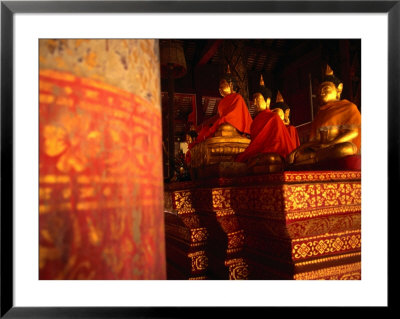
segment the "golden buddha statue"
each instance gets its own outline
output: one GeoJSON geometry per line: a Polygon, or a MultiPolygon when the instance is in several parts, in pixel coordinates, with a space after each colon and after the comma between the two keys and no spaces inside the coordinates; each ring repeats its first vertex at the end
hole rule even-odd
{"type": "Polygon", "coordinates": [[[320,108],[312,124],[309,142],[301,145],[290,154],[287,159],[289,164],[311,164],[320,162],[331,159],[337,159],[356,154],[360,154],[361,144],[361,115],[356,105],[347,100],[339,100],[343,89],[343,84],[338,78],[334,76],[332,69],[327,65],[325,76],[319,85],[320,108]]]}
{"type": "Polygon", "coordinates": [[[246,162],[250,173],[258,174],[259,173],[267,173],[279,171],[283,169],[285,165],[285,157],[295,148],[291,141],[288,131],[280,117],[275,113],[270,110],[270,106],[272,93],[269,89],[265,87],[263,80],[261,76],[259,87],[253,95],[256,111],[256,115],[251,126],[250,134],[251,142],[247,149],[243,153],[238,155],[235,161],[246,162]]]}
{"type": "Polygon", "coordinates": [[[271,110],[271,111],[277,114],[281,119],[285,124],[285,114],[283,110],[282,109],[282,108],[277,107],[271,110]]]}
{"type": "Polygon", "coordinates": [[[250,126],[252,122],[252,119],[247,106],[242,96],[234,90],[234,85],[230,75],[229,65],[228,68],[228,72],[219,82],[219,92],[222,97],[218,105],[218,111],[216,115],[203,123],[202,128],[196,140],[197,144],[204,141],[208,138],[213,137],[221,125],[226,123],[234,127],[242,135],[250,133],[250,126]]]}
{"type": "Polygon", "coordinates": [[[250,128],[252,119],[247,106],[242,96],[234,90],[233,81],[230,79],[228,71],[228,75],[222,78],[219,83],[219,93],[223,97],[218,105],[218,111],[217,115],[204,125],[199,134],[191,150],[191,166],[193,178],[208,178],[213,174],[215,176],[244,174],[246,165],[234,162],[235,156],[244,151],[250,142],[246,135],[250,133],[250,128]]]}
{"type": "Polygon", "coordinates": [[[222,97],[224,97],[228,95],[236,92],[233,87],[233,82],[231,81],[227,81],[229,80],[225,78],[221,78],[219,84],[219,92],[222,97]]]}
{"type": "Polygon", "coordinates": [[[272,112],[275,112],[281,119],[285,125],[293,142],[294,146],[294,148],[296,148],[300,146],[300,142],[298,134],[296,127],[290,124],[290,108],[284,100],[282,95],[280,91],[278,90],[275,104],[271,107],[272,112]]]}
{"type": "Polygon", "coordinates": [[[288,125],[290,123],[289,116],[290,112],[290,108],[284,103],[284,100],[279,90],[278,90],[275,104],[273,108],[271,110],[276,113],[277,113],[284,123],[286,125],[288,125]]]}
{"type": "Polygon", "coordinates": [[[263,77],[261,74],[260,79],[259,92],[255,92],[253,95],[253,105],[254,105],[256,109],[255,116],[260,112],[270,108],[272,93],[269,89],[265,87],[265,83],[264,82],[263,77]]]}

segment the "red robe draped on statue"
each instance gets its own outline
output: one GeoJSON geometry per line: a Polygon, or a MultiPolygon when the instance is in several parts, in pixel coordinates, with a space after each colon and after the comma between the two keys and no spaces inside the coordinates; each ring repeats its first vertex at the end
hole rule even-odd
{"type": "Polygon", "coordinates": [[[238,155],[235,161],[245,162],[252,157],[264,153],[276,153],[285,158],[290,153],[296,148],[295,144],[291,138],[288,130],[279,116],[268,109],[260,112],[255,118],[251,126],[251,142],[244,152],[238,155]]]}
{"type": "Polygon", "coordinates": [[[252,119],[245,102],[241,95],[237,93],[233,93],[226,96],[219,102],[218,109],[219,118],[214,123],[211,127],[205,127],[200,131],[198,136],[196,140],[196,144],[202,142],[206,139],[213,136],[213,135],[221,124],[228,123],[235,127],[239,131],[243,133],[250,134],[250,127],[252,123],[252,119]]]}
{"type": "Polygon", "coordinates": [[[332,126],[347,128],[345,127],[353,128],[357,128],[359,133],[358,136],[351,141],[353,143],[357,146],[359,155],[361,152],[361,115],[356,105],[349,101],[345,99],[342,100],[329,102],[325,105],[321,106],[312,124],[312,127],[310,135],[310,140],[316,135],[318,130],[324,127],[334,127],[332,126]]]}
{"type": "Polygon", "coordinates": [[[286,127],[288,130],[290,136],[296,148],[300,146],[300,142],[297,130],[295,126],[291,125],[286,125],[286,127]]]}

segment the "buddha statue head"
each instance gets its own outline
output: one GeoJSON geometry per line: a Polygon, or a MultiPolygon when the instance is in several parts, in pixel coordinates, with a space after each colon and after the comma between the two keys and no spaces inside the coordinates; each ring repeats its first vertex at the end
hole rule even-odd
{"type": "Polygon", "coordinates": [[[327,65],[325,73],[325,75],[323,78],[319,87],[319,94],[321,105],[327,104],[329,102],[340,100],[340,98],[343,88],[343,83],[333,74],[333,70],[331,69],[329,65],[327,65]]]}
{"type": "Polygon", "coordinates": [[[220,80],[219,85],[219,92],[222,97],[224,97],[232,93],[235,93],[232,81],[229,80],[229,78],[224,77],[220,80]]]}
{"type": "Polygon", "coordinates": [[[224,97],[230,94],[235,93],[238,91],[238,88],[236,87],[235,86],[232,75],[230,69],[229,65],[228,64],[226,74],[220,79],[219,86],[219,92],[222,97],[224,97]]]}
{"type": "Polygon", "coordinates": [[[256,108],[256,113],[258,113],[265,110],[270,108],[270,106],[272,94],[271,90],[265,87],[262,75],[261,75],[259,87],[253,95],[253,102],[256,108]]]}
{"type": "Polygon", "coordinates": [[[274,112],[277,113],[284,123],[285,125],[289,125],[290,123],[290,108],[285,102],[280,92],[281,91],[278,91],[276,101],[272,108],[270,109],[274,112]]]}

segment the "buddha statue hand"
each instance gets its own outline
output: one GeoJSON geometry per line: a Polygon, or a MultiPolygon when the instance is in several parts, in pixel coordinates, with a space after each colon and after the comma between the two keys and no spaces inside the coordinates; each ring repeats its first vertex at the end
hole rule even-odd
{"type": "Polygon", "coordinates": [[[346,156],[353,155],[357,153],[357,146],[353,143],[349,142],[337,143],[321,143],[311,142],[302,145],[289,154],[286,160],[289,165],[302,164],[311,164],[319,162],[330,159],[334,159],[341,158],[346,156]]]}
{"type": "Polygon", "coordinates": [[[327,148],[339,143],[337,137],[335,138],[331,138],[330,135],[332,134],[331,131],[335,131],[334,134],[336,135],[340,134],[335,132],[338,132],[338,130],[332,129],[331,130],[324,128],[320,128],[319,131],[319,139],[318,148],[325,149],[323,148],[327,148]]]}
{"type": "Polygon", "coordinates": [[[273,153],[265,153],[254,156],[247,161],[247,166],[250,168],[257,165],[268,164],[280,164],[284,162],[284,160],[279,154],[273,153]]]}
{"type": "Polygon", "coordinates": [[[316,153],[316,161],[318,162],[330,159],[337,159],[342,158],[346,156],[353,155],[357,153],[357,147],[354,143],[350,142],[344,142],[342,143],[337,143],[326,145],[328,144],[324,144],[325,147],[321,147],[316,153]]]}
{"type": "Polygon", "coordinates": [[[276,153],[263,153],[252,157],[248,160],[246,164],[249,171],[253,173],[268,173],[277,172],[283,170],[285,165],[285,161],[283,157],[276,153]]]}
{"type": "Polygon", "coordinates": [[[241,136],[238,131],[235,127],[228,123],[225,123],[220,125],[214,135],[214,137],[236,137],[241,136]]]}
{"type": "Polygon", "coordinates": [[[315,153],[316,155],[315,149],[321,146],[316,141],[312,141],[307,143],[303,144],[294,150],[287,156],[286,160],[287,164],[292,165],[297,163],[298,162],[302,162],[306,159],[308,159],[312,164],[315,160],[315,153]]]}

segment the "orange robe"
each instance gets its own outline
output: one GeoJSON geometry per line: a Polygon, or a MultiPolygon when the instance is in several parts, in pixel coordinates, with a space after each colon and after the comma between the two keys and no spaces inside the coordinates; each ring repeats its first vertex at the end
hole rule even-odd
{"type": "Polygon", "coordinates": [[[295,126],[291,125],[287,125],[286,127],[288,130],[290,136],[292,140],[295,145],[296,149],[299,145],[300,147],[300,142],[297,130],[295,126]]]}
{"type": "Polygon", "coordinates": [[[246,104],[244,100],[240,94],[236,93],[233,93],[226,96],[219,102],[218,107],[218,111],[219,117],[210,128],[206,127],[201,130],[196,140],[197,143],[201,142],[208,138],[213,136],[213,135],[221,124],[228,123],[235,127],[239,131],[243,133],[250,134],[250,128],[252,121],[252,119],[246,104]]]}
{"type": "Polygon", "coordinates": [[[318,130],[325,127],[329,128],[333,126],[353,128],[357,128],[359,132],[358,136],[351,141],[353,143],[357,146],[359,155],[361,152],[361,115],[356,105],[349,101],[344,99],[344,100],[329,102],[321,107],[320,108],[312,124],[312,127],[310,135],[310,140],[316,136],[318,130]]]}
{"type": "Polygon", "coordinates": [[[252,157],[264,153],[276,153],[285,158],[290,153],[296,148],[295,144],[291,138],[288,130],[279,116],[268,109],[260,112],[255,118],[251,126],[251,142],[244,152],[238,155],[235,161],[245,162],[252,157]]]}

